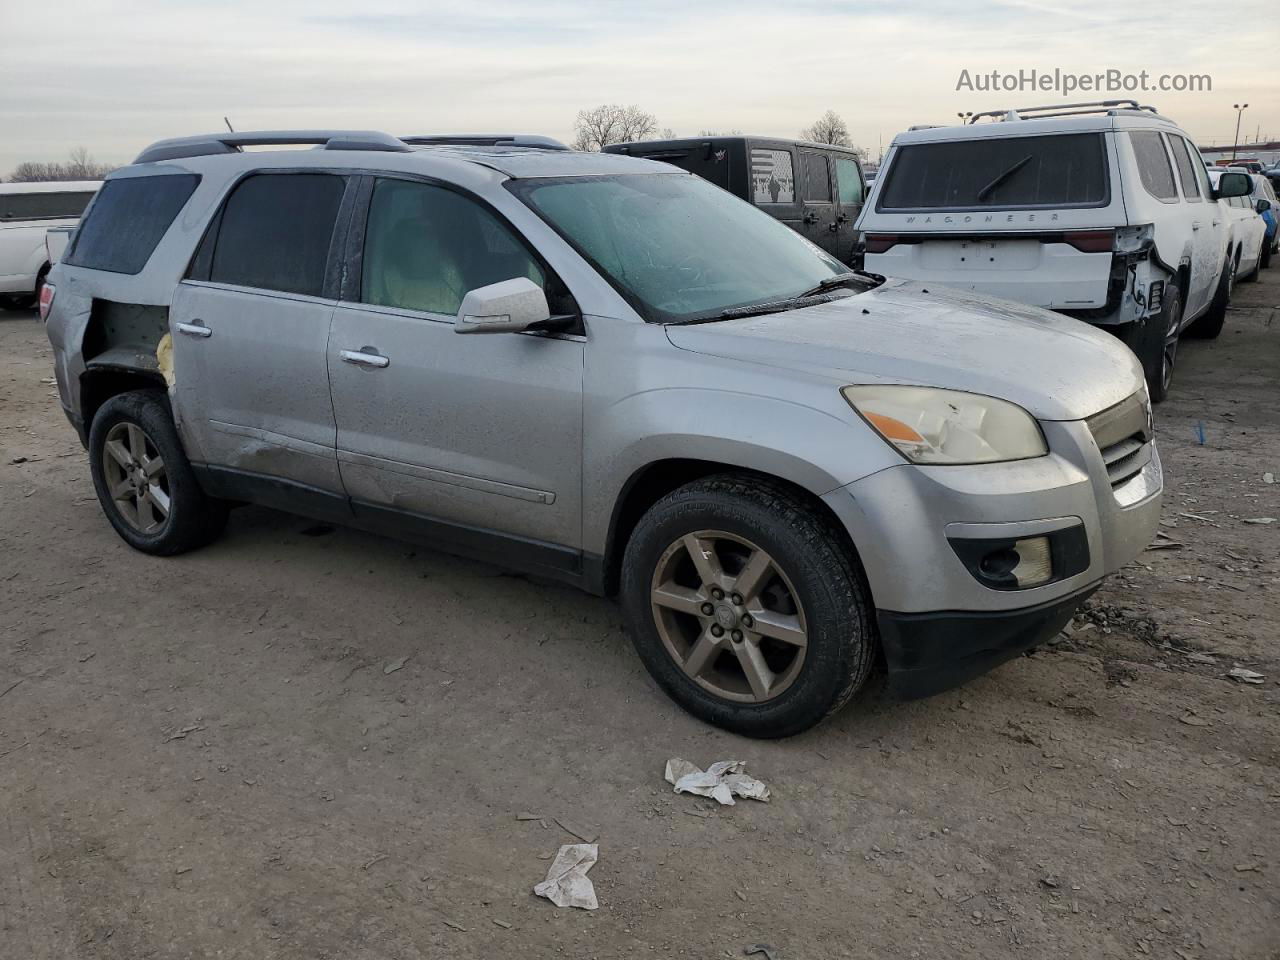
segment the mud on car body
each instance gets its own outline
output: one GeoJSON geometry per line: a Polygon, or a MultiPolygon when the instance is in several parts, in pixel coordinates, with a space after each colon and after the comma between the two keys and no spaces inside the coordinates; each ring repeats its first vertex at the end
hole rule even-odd
{"type": "Polygon", "coordinates": [[[928,695],[984,670],[1055,633],[1085,596],[1148,543],[1158,518],[1162,478],[1140,364],[1114,337],[1049,311],[852,271],[762,211],[693,175],[639,158],[576,153],[535,137],[398,138],[371,132],[316,131],[199,136],[158,143],[106,181],[42,298],[62,404],[87,446],[104,514],[129,545],[152,554],[178,554],[214,540],[232,503],[256,503],[415,540],[609,594],[619,593],[635,648],[658,684],[698,717],[754,737],[787,736],[815,724],[855,694],[879,663],[902,695],[928,695]],[[243,147],[301,144],[319,149],[244,152],[243,147]]]}

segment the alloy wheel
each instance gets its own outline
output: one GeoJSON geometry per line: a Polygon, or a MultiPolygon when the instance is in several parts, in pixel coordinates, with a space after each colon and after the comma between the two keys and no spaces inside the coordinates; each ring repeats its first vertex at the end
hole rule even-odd
{"type": "Polygon", "coordinates": [[[1169,317],[1164,333],[1161,362],[1161,382],[1165,392],[1169,388],[1173,375],[1179,339],[1182,311],[1181,298],[1179,293],[1174,302],[1173,308],[1168,310],[1169,317]]]}
{"type": "Polygon", "coordinates": [[[165,464],[156,445],[138,424],[124,420],[112,427],[104,439],[102,461],[107,489],[117,511],[126,524],[141,533],[150,535],[159,532],[168,521],[170,510],[169,482],[165,464]]]}
{"type": "Polygon", "coordinates": [[[721,531],[703,530],[683,536],[666,549],[656,565],[651,584],[651,602],[654,621],[666,651],[689,678],[712,694],[730,701],[761,704],[780,696],[796,679],[804,662],[807,645],[807,630],[804,612],[794,588],[784,571],[764,549],[744,538],[721,531]]]}

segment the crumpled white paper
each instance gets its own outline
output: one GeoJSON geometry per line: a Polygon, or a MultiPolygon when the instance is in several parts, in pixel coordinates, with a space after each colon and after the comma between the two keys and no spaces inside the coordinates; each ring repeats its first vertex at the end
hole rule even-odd
{"type": "Polygon", "coordinates": [[[599,908],[592,881],[585,875],[598,860],[598,844],[583,844],[562,845],[548,871],[546,879],[534,887],[533,891],[536,895],[547,898],[559,907],[575,907],[590,910],[599,908]]]}
{"type": "Polygon", "coordinates": [[[689,761],[677,758],[668,760],[665,771],[665,779],[674,786],[674,793],[689,793],[713,798],[723,805],[735,805],[734,796],[768,802],[770,795],[769,788],[764,783],[745,774],[745,761],[721,761],[712,764],[705,772],[689,761]]]}

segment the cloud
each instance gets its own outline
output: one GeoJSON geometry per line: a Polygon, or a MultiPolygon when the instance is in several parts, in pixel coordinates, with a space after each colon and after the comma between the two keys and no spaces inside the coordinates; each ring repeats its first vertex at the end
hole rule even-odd
{"type": "Polygon", "coordinates": [[[0,21],[6,40],[0,67],[0,172],[26,159],[56,159],[82,144],[103,160],[126,161],[154,139],[219,129],[228,114],[239,129],[344,126],[404,132],[514,130],[569,138],[576,111],[601,102],[638,103],[678,132],[727,127],[791,137],[829,107],[844,115],[856,140],[873,149],[913,123],[948,122],[956,112],[1063,99],[1053,94],[973,94],[954,90],[959,72],[1033,68],[1090,72],[1110,69],[1210,73],[1214,92],[1146,95],[1203,141],[1229,138],[1235,126],[1231,102],[1250,101],[1245,128],[1260,124],[1280,137],[1280,87],[1274,30],[1252,30],[1235,24],[1270,23],[1270,8],[1260,0],[1233,3],[1230,26],[1216,29],[1223,7],[1195,1],[1164,9],[1158,24],[1108,0],[997,0],[993,2],[852,0],[706,0],[702,3],[618,0],[379,2],[195,0],[62,0],[20,5],[7,0],[0,21]]]}

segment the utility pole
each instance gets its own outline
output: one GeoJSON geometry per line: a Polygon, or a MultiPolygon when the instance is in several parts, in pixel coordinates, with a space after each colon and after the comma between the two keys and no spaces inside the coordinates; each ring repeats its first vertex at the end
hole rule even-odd
{"type": "Polygon", "coordinates": [[[1232,160],[1234,161],[1237,156],[1237,150],[1242,113],[1249,105],[1245,103],[1243,104],[1234,104],[1233,108],[1237,110],[1237,119],[1236,132],[1233,141],[1232,160]]]}

